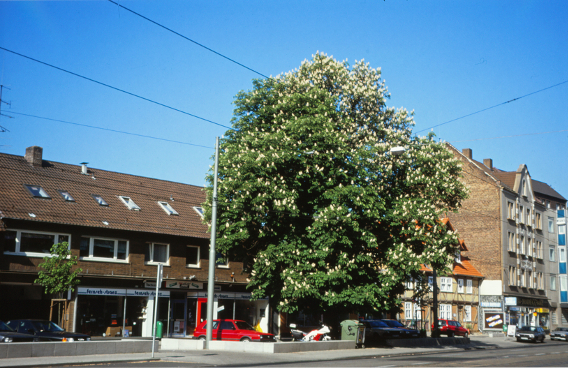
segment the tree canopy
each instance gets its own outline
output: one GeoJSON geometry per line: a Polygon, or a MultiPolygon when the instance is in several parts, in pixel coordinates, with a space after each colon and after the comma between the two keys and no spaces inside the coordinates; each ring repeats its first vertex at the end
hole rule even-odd
{"type": "Polygon", "coordinates": [[[46,294],[60,294],[69,290],[73,291],[75,286],[81,282],[76,277],[83,269],[79,269],[71,270],[77,263],[77,257],[71,255],[67,241],[61,243],[55,244],[50,248],[51,256],[43,258],[44,262],[38,265],[39,268],[44,269],[38,272],[38,279],[33,281],[43,286],[46,294]]]}
{"type": "MultiPolygon", "coordinates": [[[[317,52],[310,61],[305,60],[298,69],[272,78],[253,80],[253,90],[239,92],[234,102],[233,128],[221,139],[218,180],[217,250],[233,261],[243,261],[245,271],[250,273],[250,286],[253,298],[269,297],[272,304],[280,311],[291,312],[310,307],[325,310],[340,308],[370,312],[397,307],[406,279],[419,276],[420,263],[443,269],[453,260],[457,236],[438,221],[444,212],[457,210],[467,193],[460,181],[460,165],[443,143],[437,143],[429,137],[412,136],[413,115],[403,108],[397,109],[385,106],[389,94],[379,70],[360,60],[352,66],[317,52]],[[398,156],[391,150],[395,147],[404,147],[404,152],[398,156]]],[[[213,172],[207,178],[206,222],[211,220],[213,172]]]]}

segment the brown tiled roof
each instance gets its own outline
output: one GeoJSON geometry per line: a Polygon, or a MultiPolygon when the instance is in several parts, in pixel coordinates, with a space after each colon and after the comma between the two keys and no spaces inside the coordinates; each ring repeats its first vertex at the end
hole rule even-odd
{"type": "Polygon", "coordinates": [[[500,171],[494,170],[492,173],[497,179],[501,181],[501,183],[509,188],[509,189],[514,190],[514,186],[517,173],[518,172],[510,172],[500,171]]]}
{"type": "Polygon", "coordinates": [[[566,199],[547,184],[533,179],[531,179],[532,187],[534,192],[536,193],[540,193],[547,196],[560,199],[560,200],[565,201],[566,201],[566,199]]]}
{"type": "Polygon", "coordinates": [[[0,154],[0,218],[5,218],[112,229],[157,233],[202,238],[208,238],[207,226],[202,223],[200,215],[192,208],[205,202],[205,193],[201,187],[90,168],[87,175],[81,174],[81,166],[53,162],[44,160],[42,166],[33,167],[23,156],[0,154]],[[34,198],[24,185],[39,185],[50,195],[51,199],[34,198]],[[128,196],[140,207],[141,211],[131,210],[117,196],[128,196]],[[157,201],[167,201],[179,215],[169,215],[158,205],[157,201]],[[74,198],[75,202],[66,202],[57,190],[65,190],[74,198]],[[110,206],[100,206],[91,195],[100,195],[110,206]]]}
{"type": "MultiPolygon", "coordinates": [[[[453,272],[452,270],[453,275],[467,276],[476,277],[480,277],[480,278],[484,277],[470,262],[469,258],[462,256],[461,259],[461,263],[454,262],[453,272]]],[[[431,268],[421,263],[420,271],[425,272],[434,272],[431,268]]]]}

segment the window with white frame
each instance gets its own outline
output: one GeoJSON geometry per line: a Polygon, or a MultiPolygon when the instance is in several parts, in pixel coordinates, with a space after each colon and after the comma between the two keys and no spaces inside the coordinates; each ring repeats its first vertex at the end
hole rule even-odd
{"type": "Polygon", "coordinates": [[[405,318],[406,320],[410,320],[413,319],[413,303],[409,302],[405,302],[405,318]]]}
{"type": "Polygon", "coordinates": [[[526,255],[528,256],[532,256],[533,254],[532,250],[533,252],[532,240],[531,238],[527,238],[526,241],[526,255]]]}
{"type": "Polygon", "coordinates": [[[555,262],[555,248],[554,246],[550,246],[549,249],[549,261],[554,262],[555,262]]]}
{"type": "Polygon", "coordinates": [[[531,216],[531,212],[530,208],[527,208],[526,213],[526,225],[528,226],[532,226],[531,216]]]}
{"type": "Polygon", "coordinates": [[[521,269],[520,272],[520,286],[522,287],[526,287],[526,283],[525,270],[521,269]]]}
{"type": "Polygon", "coordinates": [[[472,306],[468,305],[467,305],[465,306],[464,307],[464,322],[471,322],[472,320],[472,306]]]}
{"type": "Polygon", "coordinates": [[[515,218],[515,204],[512,202],[508,201],[507,206],[508,204],[508,208],[507,215],[508,219],[514,220],[515,218]]]}
{"type": "Polygon", "coordinates": [[[535,216],[535,225],[536,229],[542,230],[542,222],[541,215],[540,213],[536,213],[535,216]]]}
{"type": "Polygon", "coordinates": [[[188,245],[186,249],[186,266],[188,267],[199,268],[200,266],[200,247],[198,246],[190,246],[188,245]]]}
{"type": "Polygon", "coordinates": [[[566,234],[566,225],[558,225],[558,233],[559,235],[563,235],[566,234]]]}
{"type": "Polygon", "coordinates": [[[543,244],[541,241],[536,241],[537,253],[537,258],[542,259],[544,259],[544,255],[543,244]]]}
{"type": "Polygon", "coordinates": [[[129,197],[125,196],[119,196],[120,200],[131,210],[140,211],[140,207],[129,197]]]}
{"type": "Polygon", "coordinates": [[[548,232],[550,233],[554,233],[554,219],[552,217],[548,217],[548,232]]]}
{"type": "Polygon", "coordinates": [[[454,251],[455,257],[455,259],[454,259],[456,263],[461,263],[461,250],[459,248],[454,251]]]}
{"type": "Polygon", "coordinates": [[[93,199],[101,206],[107,207],[109,206],[107,202],[101,197],[103,196],[92,194],[93,199]]]}
{"type": "Polygon", "coordinates": [[[179,213],[167,202],[163,201],[159,201],[157,202],[164,211],[169,215],[179,215],[179,213]]]}
{"type": "Polygon", "coordinates": [[[464,280],[462,279],[458,279],[457,282],[458,287],[457,288],[458,293],[464,293],[464,280]]]}
{"type": "Polygon", "coordinates": [[[30,185],[25,185],[25,186],[32,196],[35,198],[51,199],[51,198],[47,192],[40,186],[30,185]]]}
{"type": "Polygon", "coordinates": [[[566,247],[558,247],[559,251],[559,262],[562,262],[560,263],[566,262],[566,247]]]}
{"type": "Polygon", "coordinates": [[[428,282],[429,290],[432,291],[433,291],[433,287],[434,283],[433,276],[428,276],[428,282]]]}
{"type": "Polygon", "coordinates": [[[69,245],[71,236],[68,234],[60,234],[56,233],[21,230],[9,230],[1,232],[4,242],[4,254],[19,255],[33,257],[44,257],[51,253],[51,247],[55,244],[67,242],[69,245]]]}
{"type": "Polygon", "coordinates": [[[194,210],[199,214],[201,218],[204,218],[204,209],[201,207],[193,207],[194,210]]]}
{"type": "Polygon", "coordinates": [[[59,194],[62,196],[65,201],[70,202],[75,202],[74,198],[72,197],[68,191],[62,190],[58,190],[59,194]]]}
{"type": "Polygon", "coordinates": [[[508,232],[508,251],[512,252],[516,252],[516,243],[515,238],[516,240],[516,234],[512,232],[508,232]]]}
{"type": "Polygon", "coordinates": [[[519,247],[519,254],[525,254],[525,239],[523,235],[520,236],[519,247]]]}
{"type": "Polygon", "coordinates": [[[413,290],[414,288],[414,283],[412,278],[407,281],[406,280],[405,286],[407,290],[413,290]]]}
{"type": "Polygon", "coordinates": [[[522,225],[523,224],[525,223],[524,218],[524,207],[522,206],[520,206],[519,213],[519,221],[522,225]]]}
{"type": "Polygon", "coordinates": [[[160,264],[158,263],[169,265],[169,244],[161,243],[148,243],[147,246],[145,256],[145,263],[148,264],[160,264]]]}
{"type": "Polygon", "coordinates": [[[443,292],[452,292],[452,278],[445,277],[441,277],[440,280],[440,291],[443,292]]]}
{"type": "Polygon", "coordinates": [[[417,320],[421,320],[422,315],[421,314],[421,309],[419,304],[415,303],[413,306],[414,309],[413,314],[413,319],[417,320]]]}
{"type": "Polygon", "coordinates": [[[538,289],[540,290],[544,290],[544,276],[542,272],[539,272],[538,275],[538,280],[537,278],[538,284],[538,289]]]}
{"type": "Polygon", "coordinates": [[[509,283],[509,286],[516,286],[517,284],[517,274],[516,267],[513,266],[509,266],[509,275],[508,279],[509,283]]]}
{"type": "Polygon", "coordinates": [[[440,319],[452,319],[452,305],[450,304],[440,304],[439,312],[440,316],[440,319]]]}
{"type": "Polygon", "coordinates": [[[551,274],[550,277],[550,284],[549,286],[550,290],[556,290],[556,275],[551,274]]]}
{"type": "Polygon", "coordinates": [[[229,261],[227,257],[222,254],[218,252],[216,254],[216,258],[215,263],[218,268],[229,268],[229,261]]]}
{"type": "Polygon", "coordinates": [[[527,282],[529,288],[534,288],[534,282],[532,271],[527,271],[528,280],[528,284],[527,282]]]}
{"type": "Polygon", "coordinates": [[[128,259],[129,249],[129,241],[127,240],[109,238],[93,237],[82,237],[80,243],[80,259],[83,260],[124,262],[128,259]]]}
{"type": "Polygon", "coordinates": [[[467,279],[469,280],[466,280],[466,293],[468,294],[472,294],[473,292],[473,281],[471,279],[467,279]]]}

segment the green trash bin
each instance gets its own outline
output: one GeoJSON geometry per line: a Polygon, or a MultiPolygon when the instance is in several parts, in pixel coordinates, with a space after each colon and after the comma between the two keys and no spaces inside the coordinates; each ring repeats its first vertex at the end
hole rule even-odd
{"type": "Polygon", "coordinates": [[[345,320],[340,323],[341,329],[341,340],[351,340],[355,341],[357,337],[357,330],[359,323],[357,320],[345,320]]]}
{"type": "Polygon", "coordinates": [[[157,321],[156,326],[156,338],[162,338],[163,334],[163,323],[161,321],[157,321]]]}

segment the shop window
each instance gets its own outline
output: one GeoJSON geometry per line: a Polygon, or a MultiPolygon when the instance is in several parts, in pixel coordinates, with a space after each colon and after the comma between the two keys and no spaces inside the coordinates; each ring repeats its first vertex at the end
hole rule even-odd
{"type": "Polygon", "coordinates": [[[71,202],[75,202],[74,198],[72,197],[68,191],[60,190],[58,190],[59,194],[62,196],[65,201],[71,202]]]}
{"type": "Polygon", "coordinates": [[[51,197],[47,193],[41,186],[25,185],[25,186],[32,196],[35,198],[51,199],[51,197]]]}
{"type": "Polygon", "coordinates": [[[163,210],[169,215],[179,215],[179,213],[175,210],[173,208],[168,202],[160,201],[158,201],[158,203],[163,210]]]}
{"type": "Polygon", "coordinates": [[[472,294],[473,290],[472,284],[473,284],[472,280],[466,280],[466,293],[468,294],[472,294]]]}
{"type": "Polygon", "coordinates": [[[186,263],[187,267],[199,268],[200,266],[200,247],[198,246],[187,246],[186,249],[186,263]]]}
{"type": "Polygon", "coordinates": [[[472,307],[467,305],[465,306],[464,307],[464,322],[470,322],[472,321],[471,317],[472,307]]]}
{"type": "Polygon", "coordinates": [[[225,256],[221,253],[217,252],[216,254],[216,258],[215,263],[217,267],[222,268],[229,268],[229,262],[228,257],[225,256]]]}
{"type": "Polygon", "coordinates": [[[169,264],[169,244],[150,243],[146,249],[145,260],[145,264],[159,264],[157,263],[165,264],[169,264]]]}
{"type": "Polygon", "coordinates": [[[441,285],[440,290],[442,292],[452,292],[452,278],[442,277],[441,276],[440,281],[441,285]]]}
{"type": "Polygon", "coordinates": [[[51,253],[51,247],[55,244],[66,242],[70,243],[70,235],[44,232],[39,232],[23,230],[10,230],[3,233],[3,238],[5,254],[28,256],[35,257],[44,257],[51,253]]]}
{"type": "Polygon", "coordinates": [[[80,244],[80,256],[81,260],[106,261],[111,261],[122,262],[128,260],[129,242],[126,240],[92,237],[82,237],[80,244]]]}

